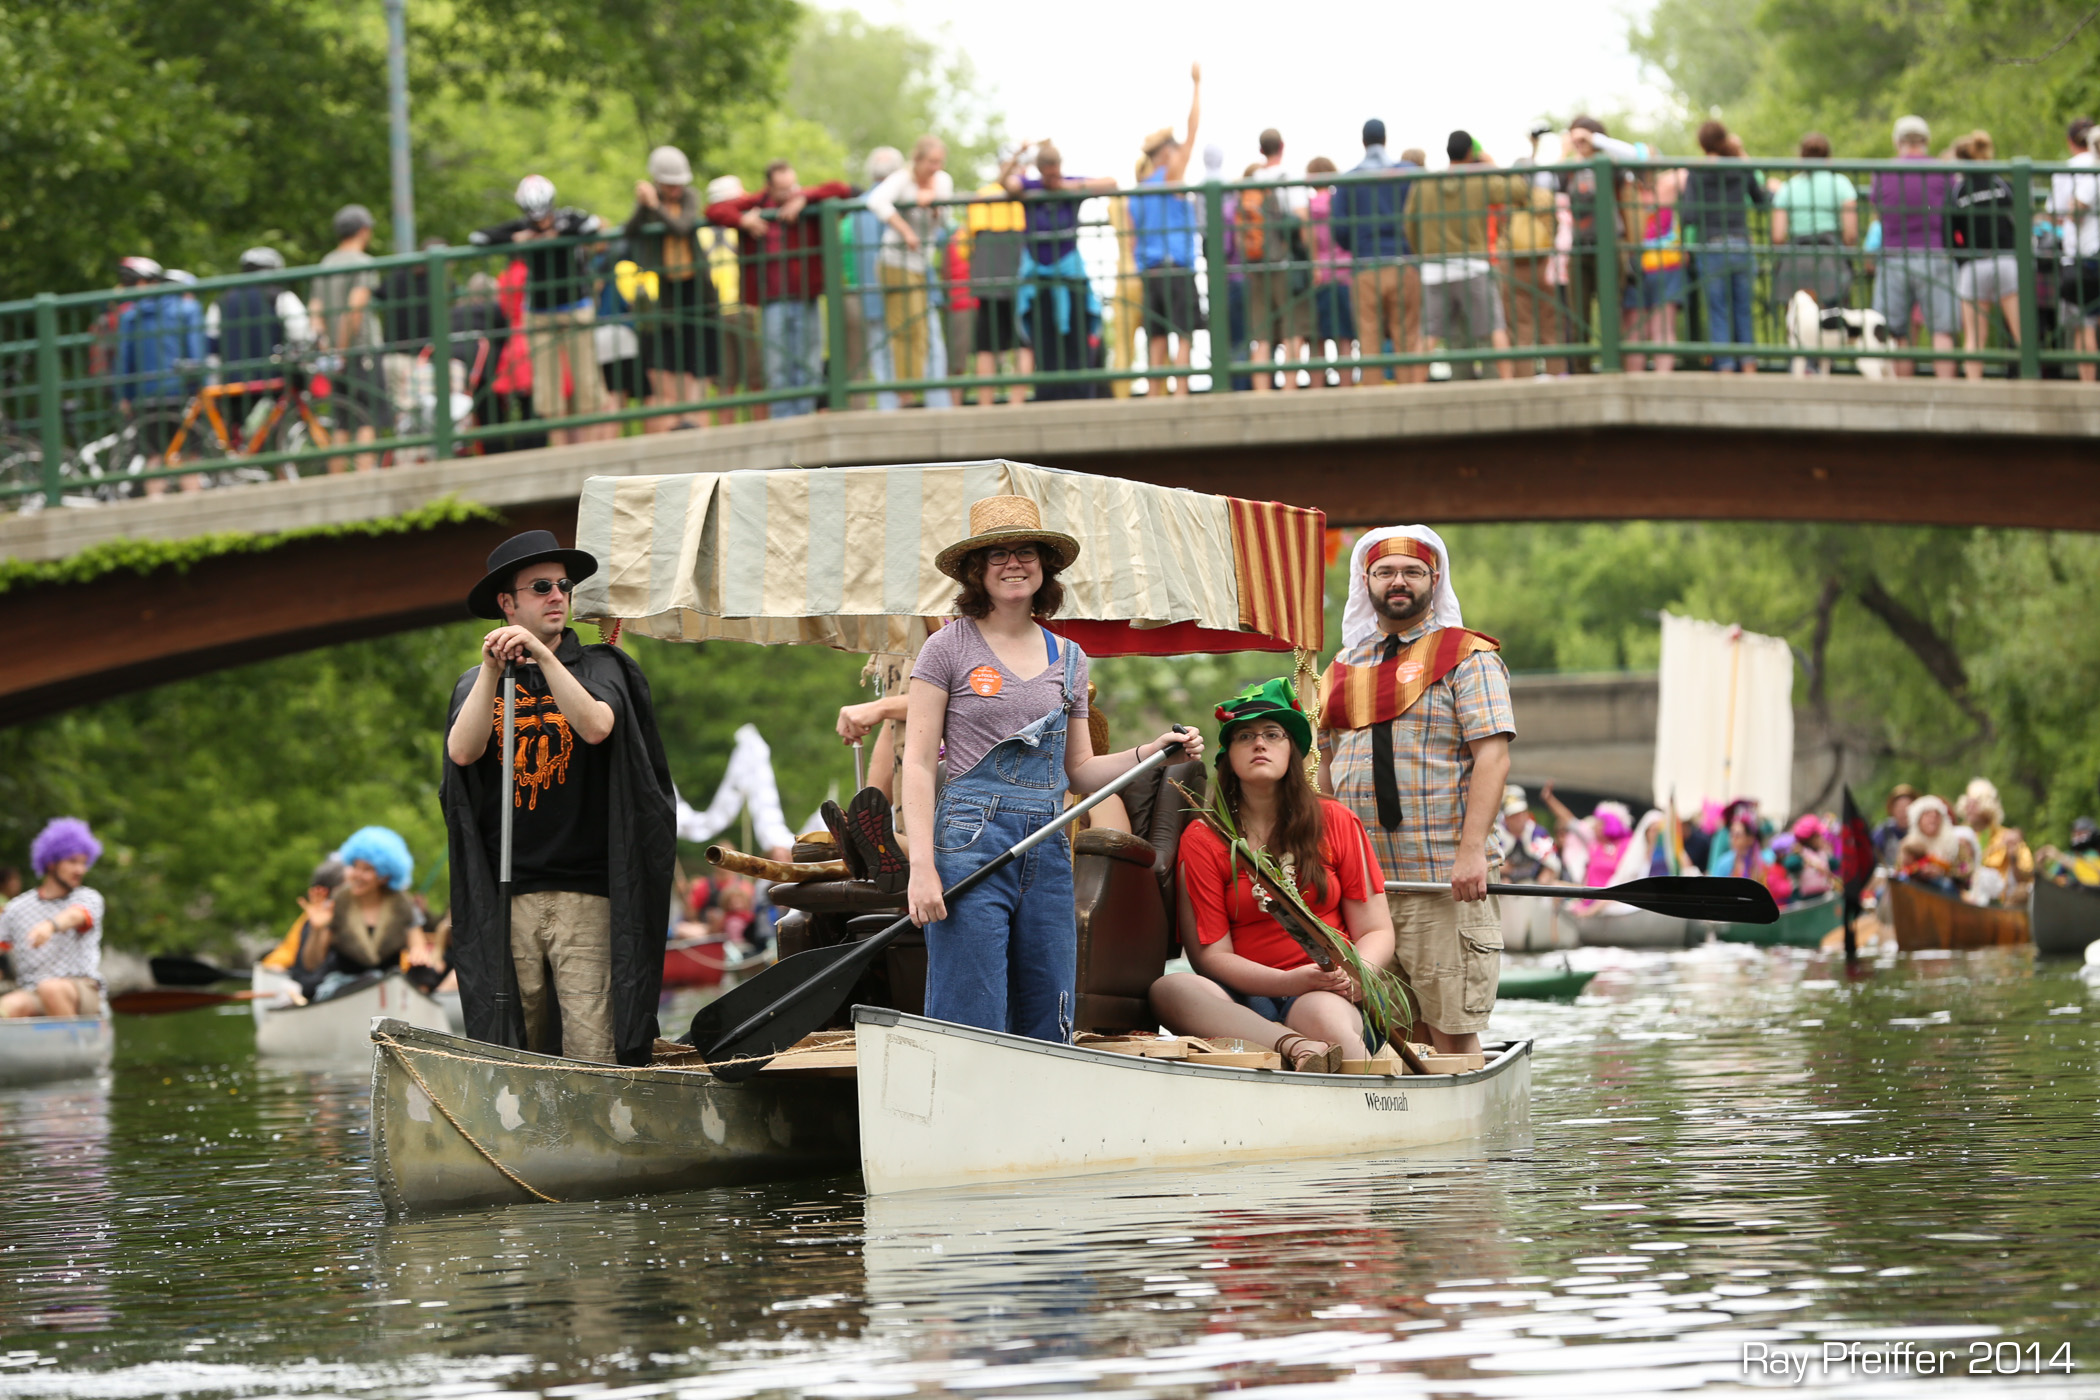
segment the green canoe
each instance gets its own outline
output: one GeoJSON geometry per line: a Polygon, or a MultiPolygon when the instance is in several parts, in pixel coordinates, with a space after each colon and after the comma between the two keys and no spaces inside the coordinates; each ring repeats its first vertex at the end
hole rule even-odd
{"type": "Polygon", "coordinates": [[[1505,965],[1501,970],[1497,997],[1552,1000],[1574,1000],[1596,974],[1595,970],[1577,971],[1570,968],[1540,965],[1518,966],[1505,965]]]}
{"type": "Polygon", "coordinates": [[[1769,925],[1715,923],[1708,926],[1719,940],[1765,946],[1820,947],[1825,937],[1842,926],[1843,912],[1841,895],[1833,892],[1814,899],[1785,906],[1777,922],[1769,925]]]}

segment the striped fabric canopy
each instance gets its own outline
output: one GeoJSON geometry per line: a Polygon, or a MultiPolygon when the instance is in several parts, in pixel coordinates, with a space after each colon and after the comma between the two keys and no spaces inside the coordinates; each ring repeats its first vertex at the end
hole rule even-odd
{"type": "Polygon", "coordinates": [[[966,536],[970,503],[988,496],[1013,493],[1036,501],[1046,527],[1076,536],[1081,554],[1061,576],[1067,599],[1052,625],[1095,655],[1318,649],[1322,641],[1322,513],[1002,461],[968,463],[601,478],[587,480],[580,504],[577,546],[599,558],[601,569],[576,589],[576,617],[668,640],[822,644],[857,652],[912,655],[933,625],[952,614],[957,585],[933,565],[940,548],[966,536]]]}

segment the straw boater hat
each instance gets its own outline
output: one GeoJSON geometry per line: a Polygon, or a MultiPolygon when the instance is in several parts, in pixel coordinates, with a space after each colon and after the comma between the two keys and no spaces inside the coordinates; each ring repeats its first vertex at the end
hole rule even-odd
{"type": "Polygon", "coordinates": [[[1017,494],[982,498],[971,505],[968,537],[941,550],[935,559],[937,569],[961,582],[960,566],[972,550],[994,546],[1011,547],[1033,541],[1057,552],[1059,569],[1068,568],[1079,553],[1079,542],[1071,535],[1043,528],[1037,503],[1017,494]]]}

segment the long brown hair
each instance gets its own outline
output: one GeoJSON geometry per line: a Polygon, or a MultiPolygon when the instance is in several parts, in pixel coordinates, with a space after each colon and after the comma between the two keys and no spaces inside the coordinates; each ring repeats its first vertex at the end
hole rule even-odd
{"type": "MultiPolygon", "coordinates": [[[[1309,902],[1323,902],[1325,894],[1323,799],[1303,776],[1304,751],[1291,742],[1292,772],[1277,784],[1277,819],[1264,849],[1280,861],[1288,857],[1302,893],[1309,902]]],[[[1217,773],[1218,787],[1237,825],[1244,834],[1241,781],[1230,763],[1230,725],[1220,734],[1217,773]]]]}
{"type": "MultiPolygon", "coordinates": [[[[991,613],[994,605],[984,582],[991,546],[970,551],[965,557],[961,571],[962,588],[954,600],[958,614],[980,621],[991,613]]],[[[1037,618],[1053,618],[1064,600],[1064,589],[1057,577],[1063,566],[1061,558],[1051,546],[1029,540],[1037,550],[1043,581],[1034,595],[1030,613],[1037,618]]]]}

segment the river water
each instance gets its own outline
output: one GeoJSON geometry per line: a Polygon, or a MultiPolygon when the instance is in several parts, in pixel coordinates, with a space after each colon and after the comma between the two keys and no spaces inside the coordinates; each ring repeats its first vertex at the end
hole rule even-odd
{"type": "Polygon", "coordinates": [[[2100,1154],[2096,1154],[2095,1004],[2074,971],[2005,952],[1883,961],[1857,982],[1821,956],[1716,945],[1680,955],[1585,950],[1600,976],[1577,1005],[1501,1003],[1496,1031],[1537,1037],[1532,1130],[1524,1137],[1406,1156],[1261,1165],[866,1200],[852,1178],[389,1222],[370,1191],[365,1080],[258,1065],[247,1016],[206,1012],[122,1023],[112,1080],[0,1095],[0,1395],[668,1396],[686,1400],[924,1396],[1190,1400],[1228,1390],[1285,1400],[1402,1396],[1618,1395],[1802,1383],[1822,1394],[1906,1395],[1947,1388],[1921,1375],[1921,1350],[1976,1394],[2100,1393],[2084,1371],[2100,1360],[2100,1154]]]}

